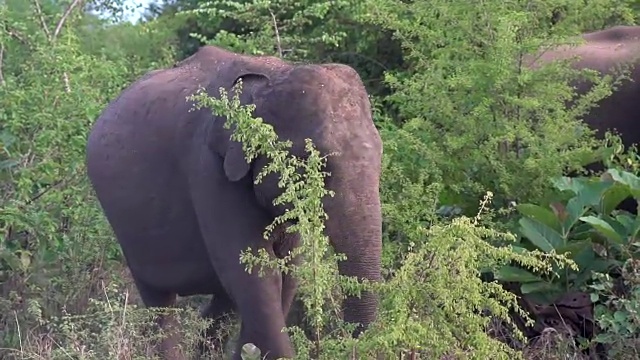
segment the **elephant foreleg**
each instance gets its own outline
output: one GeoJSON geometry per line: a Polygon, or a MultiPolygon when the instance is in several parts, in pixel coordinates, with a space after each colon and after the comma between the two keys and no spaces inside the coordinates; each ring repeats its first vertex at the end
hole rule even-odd
{"type": "MultiPolygon", "coordinates": [[[[282,286],[282,310],[285,318],[288,316],[294,300],[298,284],[297,280],[290,272],[286,273],[282,272],[282,277],[283,281],[282,286]]],[[[299,234],[287,234],[275,239],[274,248],[274,253],[278,258],[283,258],[300,245],[300,239],[299,234]]],[[[302,259],[300,255],[299,255],[287,262],[287,266],[292,267],[296,267],[300,265],[302,259]]],[[[278,229],[283,233],[285,229],[278,229]]]]}
{"type": "Polygon", "coordinates": [[[257,268],[250,273],[245,270],[246,265],[240,262],[240,254],[248,248],[255,250],[262,248],[274,258],[273,248],[263,237],[264,228],[272,222],[272,217],[257,201],[249,180],[230,182],[225,176],[220,158],[208,151],[198,152],[193,166],[194,170],[190,180],[194,210],[197,215],[201,233],[208,250],[211,262],[222,285],[233,300],[241,319],[240,341],[233,359],[240,360],[241,347],[246,343],[252,343],[262,350],[262,354],[269,360],[282,357],[293,358],[294,352],[287,333],[281,331],[286,326],[282,308],[282,275],[279,271],[267,270],[260,276],[257,268]]]}
{"type": "Polygon", "coordinates": [[[216,352],[224,350],[224,346],[228,338],[228,334],[224,332],[219,332],[219,330],[223,330],[220,325],[224,322],[226,317],[232,315],[233,311],[233,304],[230,298],[225,294],[218,294],[213,296],[209,303],[200,311],[201,317],[212,320],[213,324],[207,328],[204,335],[206,342],[202,342],[199,347],[202,355],[209,353],[212,349],[216,352]]]}
{"type": "MultiPolygon", "coordinates": [[[[155,318],[156,326],[164,333],[161,342],[154,347],[155,352],[160,353],[163,359],[182,360],[186,358],[180,346],[180,333],[179,324],[174,314],[161,312],[155,318]]],[[[173,308],[176,304],[176,294],[166,292],[158,291],[136,280],[136,284],[142,300],[146,307],[151,308],[173,308]]]]}
{"type": "Polygon", "coordinates": [[[289,273],[282,275],[283,279],[282,290],[282,309],[285,319],[288,315],[292,306],[295,296],[298,283],[297,279],[289,273]]]}

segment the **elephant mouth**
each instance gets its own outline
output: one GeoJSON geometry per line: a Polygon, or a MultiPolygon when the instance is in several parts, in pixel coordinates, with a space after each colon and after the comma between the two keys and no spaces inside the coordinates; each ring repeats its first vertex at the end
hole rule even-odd
{"type": "Polygon", "coordinates": [[[291,251],[300,245],[300,238],[299,234],[295,232],[293,233],[287,232],[288,228],[298,222],[296,221],[287,221],[276,226],[270,234],[268,241],[273,242],[273,249],[274,253],[278,258],[282,259],[286,257],[291,251]]]}

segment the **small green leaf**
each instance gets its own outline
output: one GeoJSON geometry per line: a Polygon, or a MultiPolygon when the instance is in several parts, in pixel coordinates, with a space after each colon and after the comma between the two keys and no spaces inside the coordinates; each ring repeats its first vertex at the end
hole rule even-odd
{"type": "Polygon", "coordinates": [[[540,277],[524,269],[512,266],[502,266],[495,274],[495,278],[499,280],[513,282],[518,282],[522,283],[543,281],[540,277]]]}
{"type": "Polygon", "coordinates": [[[591,215],[589,216],[581,217],[580,220],[590,224],[592,226],[600,233],[608,239],[618,244],[623,244],[624,240],[624,235],[618,234],[610,224],[604,220],[591,215]]]}
{"type": "Polygon", "coordinates": [[[524,215],[528,217],[532,218],[545,225],[557,231],[561,231],[561,225],[553,211],[549,210],[537,205],[531,204],[521,204],[516,207],[519,212],[524,215]]]}
{"type": "Polygon", "coordinates": [[[628,314],[619,310],[614,312],[613,317],[616,321],[621,322],[626,322],[628,319],[628,314]]]}
{"type": "Polygon", "coordinates": [[[548,253],[564,245],[564,241],[561,235],[551,228],[537,221],[527,218],[521,218],[519,221],[521,234],[525,237],[532,243],[541,250],[548,253]]]}

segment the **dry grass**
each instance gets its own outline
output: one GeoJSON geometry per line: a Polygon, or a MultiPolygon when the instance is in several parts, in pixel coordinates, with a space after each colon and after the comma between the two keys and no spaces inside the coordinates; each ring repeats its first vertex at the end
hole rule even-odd
{"type": "MultiPolygon", "coordinates": [[[[0,320],[3,325],[0,331],[0,359],[13,360],[100,359],[158,359],[152,347],[165,336],[154,330],[154,316],[158,313],[143,307],[127,268],[122,266],[108,268],[97,267],[87,272],[72,275],[74,287],[65,286],[66,294],[55,299],[46,295],[56,290],[53,285],[48,287],[34,286],[23,278],[15,276],[0,286],[2,297],[0,301],[0,320]]],[[[195,359],[199,358],[196,353],[197,346],[207,322],[198,317],[198,298],[180,299],[178,308],[173,312],[178,320],[182,338],[181,344],[185,353],[195,359]]],[[[222,359],[223,351],[209,348],[208,359],[222,359]]],[[[232,330],[227,324],[223,324],[223,334],[232,330]]]]}
{"type": "MultiPolygon", "coordinates": [[[[68,281],[76,286],[64,288],[68,292],[62,296],[63,303],[47,297],[56,287],[34,287],[21,278],[15,277],[0,286],[4,300],[0,300],[1,320],[13,330],[14,339],[9,346],[0,346],[0,360],[46,360],[69,359],[103,360],[108,359],[126,360],[160,358],[153,352],[153,345],[163,337],[153,330],[153,312],[143,307],[127,267],[100,264],[90,271],[71,274],[68,281]],[[40,295],[30,299],[34,295],[40,295]]],[[[573,340],[549,328],[541,336],[524,345],[513,337],[513,333],[503,324],[494,322],[490,328],[491,334],[514,347],[522,350],[525,358],[532,360],[575,360],[588,359],[574,344],[573,340]]],[[[198,317],[197,307],[202,303],[203,297],[180,298],[180,310],[176,312],[183,338],[181,344],[185,353],[191,358],[224,359],[233,343],[228,341],[226,349],[208,348],[209,353],[204,358],[197,354],[198,342],[204,340],[200,335],[207,324],[198,317]]],[[[237,324],[227,320],[218,336],[228,336],[237,332],[237,324]]],[[[410,359],[420,359],[415,353],[410,359]]]]}
{"type": "Polygon", "coordinates": [[[546,328],[539,337],[530,340],[528,345],[523,350],[524,359],[531,360],[589,360],[588,356],[583,354],[576,346],[573,338],[564,335],[551,328],[546,328]]]}

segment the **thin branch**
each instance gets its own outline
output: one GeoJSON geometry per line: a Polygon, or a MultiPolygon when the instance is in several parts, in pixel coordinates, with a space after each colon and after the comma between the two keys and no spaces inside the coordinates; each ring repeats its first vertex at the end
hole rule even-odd
{"type": "Polygon", "coordinates": [[[70,83],[68,74],[66,73],[68,72],[64,72],[63,75],[63,79],[65,86],[65,92],[70,93],[71,91],[70,83]]]}
{"type": "Polygon", "coordinates": [[[4,53],[5,49],[4,44],[5,43],[0,44],[0,84],[2,87],[5,83],[5,81],[3,75],[2,67],[3,65],[4,53]]]}
{"type": "Polygon", "coordinates": [[[77,7],[82,4],[83,0],[74,0],[65,11],[59,21],[56,27],[53,35],[52,40],[55,40],[61,31],[64,24],[67,20],[72,11],[77,7]]]}
{"type": "Polygon", "coordinates": [[[5,30],[8,34],[11,37],[15,39],[24,45],[30,46],[29,42],[27,41],[25,36],[15,29],[14,29],[9,26],[5,25],[5,30]]]}
{"type": "Polygon", "coordinates": [[[281,41],[277,24],[277,21],[275,16],[273,12],[269,9],[273,22],[274,29],[276,37],[278,53],[280,58],[284,57],[283,56],[283,53],[281,43],[281,41]]]}
{"type": "Polygon", "coordinates": [[[36,14],[40,21],[40,23],[45,34],[47,38],[47,39],[51,39],[51,35],[48,28],[46,23],[44,17],[40,4],[38,0],[33,0],[34,6],[35,4],[36,14]]]}

